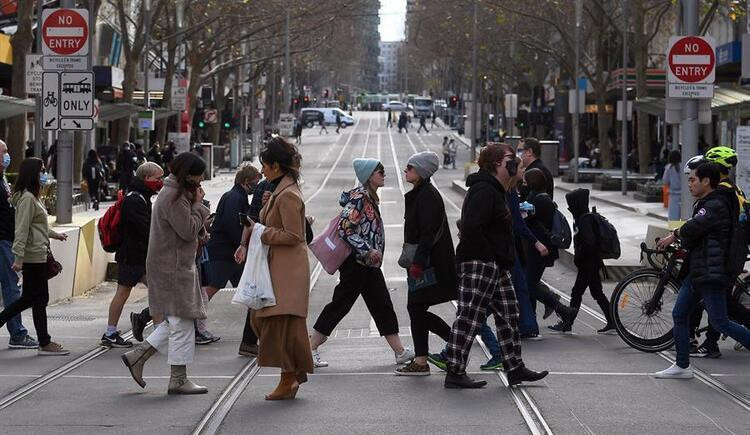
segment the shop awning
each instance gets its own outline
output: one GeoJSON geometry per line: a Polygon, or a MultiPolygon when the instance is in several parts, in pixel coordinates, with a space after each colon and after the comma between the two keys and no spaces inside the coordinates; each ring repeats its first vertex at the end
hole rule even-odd
{"type": "Polygon", "coordinates": [[[0,95],[0,119],[5,119],[35,111],[35,101],[31,99],[22,99],[4,95],[0,95]]]}
{"type": "Polygon", "coordinates": [[[160,120],[182,113],[178,110],[176,110],[165,108],[155,108],[155,116],[156,120],[160,120]]]}
{"type": "MultiPolygon", "coordinates": [[[[743,105],[750,105],[750,90],[739,88],[715,88],[714,97],[711,102],[712,112],[716,113],[725,110],[731,110],[743,105]]],[[[635,104],[635,110],[644,112],[654,116],[663,117],[665,114],[665,107],[664,98],[651,97],[637,98],[635,104]]]]}
{"type": "Polygon", "coordinates": [[[99,120],[107,122],[116,120],[131,116],[141,110],[143,108],[134,104],[121,102],[122,103],[102,103],[100,113],[99,120]]]}

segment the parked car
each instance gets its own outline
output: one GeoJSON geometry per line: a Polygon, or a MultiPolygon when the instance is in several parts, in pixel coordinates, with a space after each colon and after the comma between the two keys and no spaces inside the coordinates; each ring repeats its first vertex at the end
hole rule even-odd
{"type": "Polygon", "coordinates": [[[355,121],[354,118],[339,108],[302,108],[300,115],[301,122],[308,128],[312,128],[314,126],[319,124],[319,113],[323,112],[325,125],[336,125],[336,115],[338,112],[343,126],[353,126],[355,121]]]}
{"type": "Polygon", "coordinates": [[[382,108],[383,110],[387,110],[389,109],[394,112],[399,112],[405,110],[406,110],[407,106],[406,104],[398,101],[392,100],[387,103],[383,104],[382,108]]]}

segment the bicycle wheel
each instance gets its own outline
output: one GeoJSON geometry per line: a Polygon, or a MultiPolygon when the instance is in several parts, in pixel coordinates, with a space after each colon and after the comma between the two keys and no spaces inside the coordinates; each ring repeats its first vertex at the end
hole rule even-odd
{"type": "Polygon", "coordinates": [[[617,332],[626,344],[638,350],[645,352],[657,352],[665,350],[672,346],[674,342],[672,312],[679,289],[678,285],[671,279],[667,282],[660,302],[652,313],[648,315],[646,305],[652,298],[657,288],[660,278],[659,272],[650,268],[633,272],[625,277],[614,290],[610,304],[610,310],[617,332]]]}

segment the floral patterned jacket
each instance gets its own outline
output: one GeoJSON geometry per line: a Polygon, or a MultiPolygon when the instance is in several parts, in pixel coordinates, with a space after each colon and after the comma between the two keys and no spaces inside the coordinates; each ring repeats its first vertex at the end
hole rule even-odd
{"type": "Polygon", "coordinates": [[[375,249],[383,253],[385,245],[383,224],[378,207],[372,200],[365,187],[361,186],[347,192],[343,192],[339,202],[344,208],[341,214],[340,225],[338,230],[339,234],[352,248],[355,254],[357,262],[366,266],[374,266],[367,261],[367,255],[370,250],[375,249]]]}

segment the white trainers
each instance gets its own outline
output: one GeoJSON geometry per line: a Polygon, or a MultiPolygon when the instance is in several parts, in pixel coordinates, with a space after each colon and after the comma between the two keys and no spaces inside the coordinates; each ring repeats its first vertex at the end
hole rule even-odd
{"type": "Polygon", "coordinates": [[[660,379],[691,379],[695,376],[691,367],[683,368],[679,367],[676,363],[666,369],[655,373],[653,377],[660,379]]]}
{"type": "Polygon", "coordinates": [[[404,347],[404,349],[401,354],[394,352],[396,364],[405,364],[411,361],[415,358],[415,352],[408,347],[404,347]]]}
{"type": "Polygon", "coordinates": [[[312,350],[312,354],[314,365],[314,367],[318,368],[323,367],[328,367],[328,362],[321,360],[320,354],[318,350],[312,350]]]}

